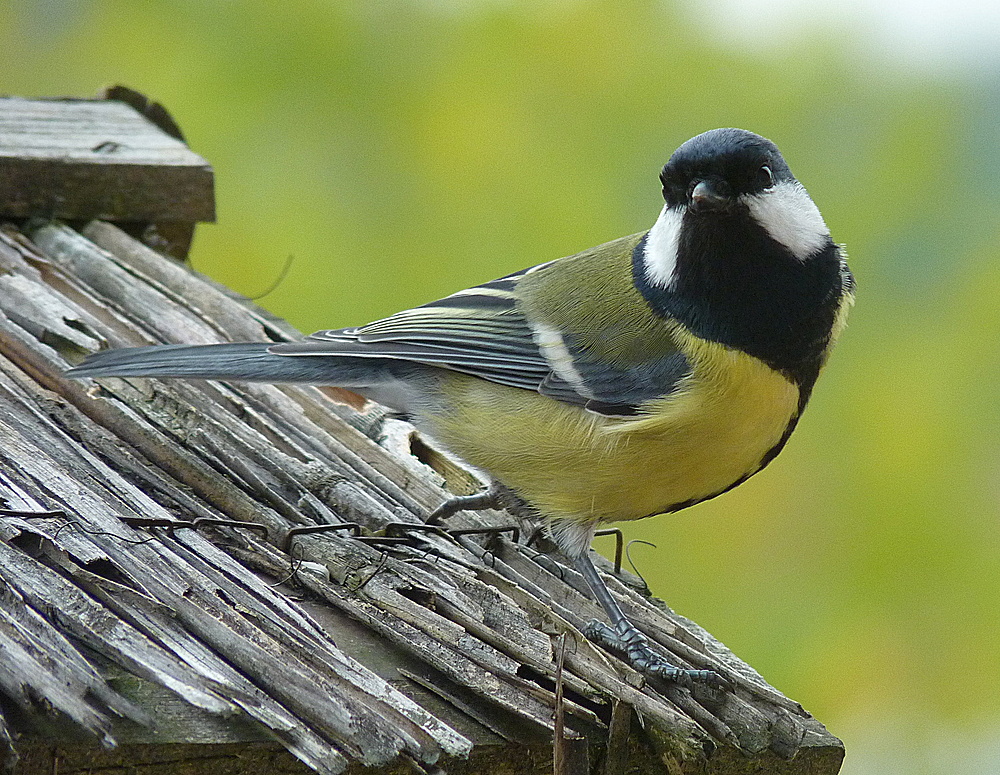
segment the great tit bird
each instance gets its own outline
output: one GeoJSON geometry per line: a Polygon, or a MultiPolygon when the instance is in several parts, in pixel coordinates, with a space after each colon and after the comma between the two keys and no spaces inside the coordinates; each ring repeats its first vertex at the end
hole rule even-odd
{"type": "Polygon", "coordinates": [[[593,622],[587,634],[624,654],[641,672],[682,681],[713,680],[713,672],[680,669],[655,652],[611,595],[588,556],[591,539],[599,525],[677,511],[728,491],[762,469],[779,453],[795,427],[853,301],[853,278],[817,207],[772,142],[749,131],[727,128],[702,133],[678,147],[660,173],[665,204],[652,228],[460,292],[360,327],[319,331],[300,342],[154,346],[100,352],[67,372],[71,377],[140,376],[325,384],[345,387],[405,415],[422,431],[496,481],[488,497],[455,498],[436,513],[441,518],[460,508],[512,503],[546,519],[557,546],[572,560],[607,613],[613,626],[593,622]]]}

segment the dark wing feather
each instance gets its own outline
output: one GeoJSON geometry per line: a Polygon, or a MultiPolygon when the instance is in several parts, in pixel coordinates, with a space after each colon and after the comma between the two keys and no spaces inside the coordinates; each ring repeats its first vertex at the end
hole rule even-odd
{"type": "Polygon", "coordinates": [[[284,355],[334,355],[410,361],[445,368],[513,387],[534,390],[563,402],[579,405],[604,415],[634,415],[643,402],[666,394],[686,370],[687,363],[679,353],[661,362],[637,364],[633,369],[621,369],[594,361],[565,334],[562,338],[580,380],[571,383],[556,373],[536,338],[537,332],[519,307],[515,293],[519,279],[550,264],[545,264],[455,294],[439,301],[399,313],[361,327],[319,331],[301,342],[274,345],[270,351],[284,355]]]}
{"type": "Polygon", "coordinates": [[[407,360],[447,368],[502,384],[536,391],[552,369],[535,343],[531,326],[517,307],[513,290],[521,273],[447,297],[443,300],[402,312],[361,327],[322,331],[312,334],[304,342],[276,345],[272,352],[289,355],[324,354],[407,360]]]}

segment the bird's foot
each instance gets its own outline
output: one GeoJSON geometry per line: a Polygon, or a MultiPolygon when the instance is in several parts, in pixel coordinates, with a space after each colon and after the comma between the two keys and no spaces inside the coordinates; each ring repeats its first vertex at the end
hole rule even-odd
{"type": "Polygon", "coordinates": [[[724,688],[728,683],[714,670],[700,670],[683,668],[671,664],[650,648],[646,638],[636,627],[626,620],[621,622],[617,629],[594,619],[584,629],[584,633],[587,638],[613,651],[623,654],[634,669],[645,675],[664,679],[682,686],[690,686],[694,684],[703,684],[724,688]]]}
{"type": "Polygon", "coordinates": [[[494,487],[481,492],[462,496],[454,496],[444,502],[427,516],[426,525],[439,525],[459,511],[468,510],[472,511],[493,508],[503,508],[500,494],[494,487]]]}
{"type": "Polygon", "coordinates": [[[511,490],[498,482],[494,481],[487,489],[470,495],[454,496],[444,502],[428,515],[426,524],[439,525],[459,511],[467,510],[472,511],[487,509],[505,510],[517,517],[525,517],[533,514],[528,504],[511,490]]]}

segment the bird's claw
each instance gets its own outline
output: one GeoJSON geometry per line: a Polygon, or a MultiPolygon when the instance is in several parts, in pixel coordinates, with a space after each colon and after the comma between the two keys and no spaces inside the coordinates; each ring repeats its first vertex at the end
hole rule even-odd
{"type": "Polygon", "coordinates": [[[517,517],[538,517],[535,511],[522,499],[514,492],[495,480],[488,488],[470,495],[455,495],[444,502],[428,515],[426,524],[438,525],[461,510],[476,511],[487,509],[505,510],[517,517]]]}
{"type": "Polygon", "coordinates": [[[633,668],[645,675],[664,679],[682,686],[689,686],[699,684],[722,687],[727,685],[724,679],[713,670],[700,670],[683,668],[671,664],[650,648],[644,635],[635,627],[627,622],[622,622],[617,630],[602,622],[593,620],[584,629],[584,635],[589,639],[605,647],[624,655],[633,668]]]}
{"type": "Polygon", "coordinates": [[[459,511],[468,510],[472,511],[485,509],[503,507],[498,501],[497,493],[492,488],[472,495],[454,496],[444,502],[427,516],[425,523],[429,525],[439,525],[459,511]]]}

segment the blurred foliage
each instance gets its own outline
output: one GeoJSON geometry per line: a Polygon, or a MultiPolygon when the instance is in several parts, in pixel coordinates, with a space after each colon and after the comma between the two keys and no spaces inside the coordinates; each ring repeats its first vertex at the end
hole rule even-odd
{"type": "Polygon", "coordinates": [[[995,772],[1000,766],[1000,664],[998,556],[1000,319],[998,91],[986,81],[937,79],[866,63],[843,40],[819,37],[756,54],[719,48],[671,2],[646,0],[457,0],[115,1],[10,0],[0,6],[0,91],[24,95],[85,95],[120,81],[164,103],[217,174],[219,224],[198,229],[194,265],[249,296],[264,290],[293,254],[292,273],[263,303],[305,330],[359,323],[651,225],[659,209],[658,169],[678,143],[713,126],[742,126],[773,138],[819,204],[837,240],[848,244],[860,297],[847,332],[786,452],[767,471],[721,499],[674,516],[632,525],[629,534],[659,543],[632,552],[655,592],[708,628],[844,738],[849,752],[845,773],[995,772]]]}

